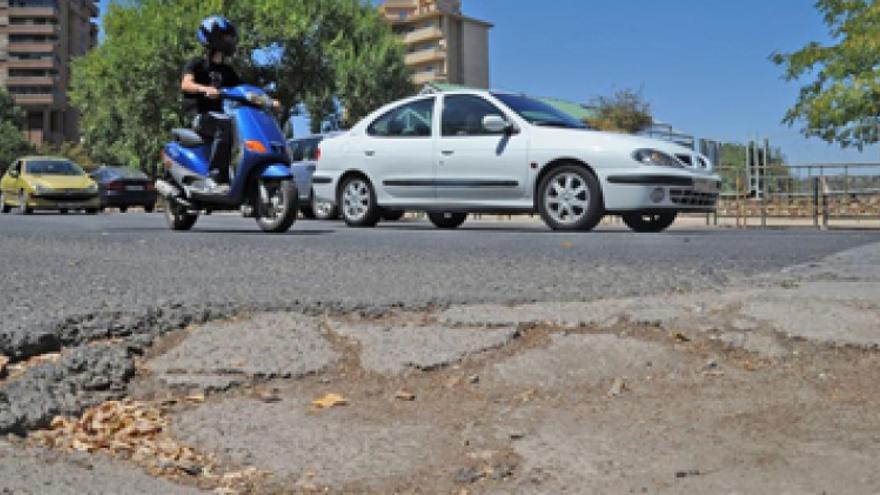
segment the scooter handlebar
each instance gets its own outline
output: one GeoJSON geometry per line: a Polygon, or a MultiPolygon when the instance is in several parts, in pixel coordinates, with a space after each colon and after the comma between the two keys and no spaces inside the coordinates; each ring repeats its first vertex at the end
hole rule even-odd
{"type": "Polygon", "coordinates": [[[251,92],[247,93],[242,96],[241,94],[226,88],[220,88],[220,97],[224,99],[243,102],[269,110],[280,108],[278,101],[270,97],[251,92]]]}

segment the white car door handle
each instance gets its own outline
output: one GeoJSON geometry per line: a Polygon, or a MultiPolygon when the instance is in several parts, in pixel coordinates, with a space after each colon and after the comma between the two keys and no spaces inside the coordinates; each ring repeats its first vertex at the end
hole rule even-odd
{"type": "Polygon", "coordinates": [[[445,156],[450,156],[454,154],[454,151],[452,150],[443,150],[441,153],[445,156]]]}
{"type": "Polygon", "coordinates": [[[373,150],[367,150],[363,152],[365,153],[364,154],[369,157],[375,156],[376,152],[373,150]]]}

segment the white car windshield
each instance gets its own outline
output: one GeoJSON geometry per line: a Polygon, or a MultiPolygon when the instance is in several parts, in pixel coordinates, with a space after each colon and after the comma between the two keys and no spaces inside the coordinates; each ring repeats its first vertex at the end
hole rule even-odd
{"type": "Polygon", "coordinates": [[[521,95],[508,94],[502,93],[493,93],[493,96],[502,102],[519,115],[533,125],[539,126],[556,127],[578,129],[589,129],[589,126],[570,115],[559,110],[541,101],[521,95]]]}

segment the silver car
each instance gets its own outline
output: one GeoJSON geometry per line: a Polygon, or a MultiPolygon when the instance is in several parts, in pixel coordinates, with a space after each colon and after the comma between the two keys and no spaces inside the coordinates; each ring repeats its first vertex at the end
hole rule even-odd
{"type": "Polygon", "coordinates": [[[306,137],[292,139],[288,141],[293,157],[291,168],[291,172],[294,177],[299,192],[300,212],[305,218],[332,219],[336,217],[335,208],[325,202],[319,205],[313,203],[312,179],[316,169],[316,163],[319,151],[318,145],[324,139],[326,135],[312,135],[306,137]]]}

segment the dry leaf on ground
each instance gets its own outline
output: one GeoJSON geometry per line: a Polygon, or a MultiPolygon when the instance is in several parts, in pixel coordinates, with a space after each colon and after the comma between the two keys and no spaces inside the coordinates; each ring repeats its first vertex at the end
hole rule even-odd
{"type": "Polygon", "coordinates": [[[326,409],[331,408],[336,406],[340,406],[347,405],[348,401],[342,396],[338,394],[333,393],[329,393],[320,399],[314,400],[312,403],[314,406],[320,409],[326,409]]]}
{"type": "Polygon", "coordinates": [[[396,399],[404,401],[413,401],[416,399],[416,395],[412,392],[405,389],[400,389],[402,390],[397,391],[395,395],[396,399]]]}
{"type": "Polygon", "coordinates": [[[613,383],[607,394],[611,398],[620,396],[628,390],[626,383],[622,378],[616,378],[613,383]]]}
{"type": "Polygon", "coordinates": [[[143,466],[154,475],[165,476],[196,476],[213,483],[221,490],[231,493],[247,493],[247,487],[272,473],[251,468],[236,472],[216,473],[217,461],[212,456],[200,453],[189,447],[180,444],[168,431],[169,421],[155,404],[127,400],[108,402],[88,410],[79,419],[58,417],[53,420],[48,430],[37,432],[30,436],[31,441],[47,447],[92,453],[105,452],[129,459],[143,466]]]}

